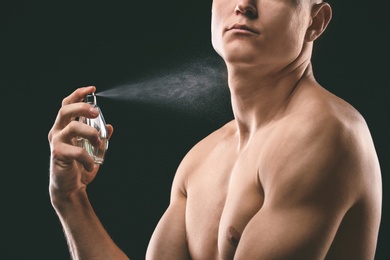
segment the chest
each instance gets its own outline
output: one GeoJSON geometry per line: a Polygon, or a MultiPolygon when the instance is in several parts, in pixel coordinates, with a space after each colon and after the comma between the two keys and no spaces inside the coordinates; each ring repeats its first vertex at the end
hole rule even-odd
{"type": "Polygon", "coordinates": [[[258,172],[258,159],[249,155],[255,153],[247,153],[238,157],[214,159],[212,156],[207,160],[193,173],[188,181],[187,197],[186,220],[187,238],[191,256],[195,259],[228,259],[233,256],[241,235],[247,224],[250,220],[260,209],[263,203],[263,195],[258,172]]]}

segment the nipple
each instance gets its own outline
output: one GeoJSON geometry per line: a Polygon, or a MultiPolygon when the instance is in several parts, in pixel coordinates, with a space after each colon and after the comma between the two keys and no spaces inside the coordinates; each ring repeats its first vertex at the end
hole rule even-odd
{"type": "Polygon", "coordinates": [[[229,243],[235,246],[237,246],[239,242],[241,235],[235,228],[231,227],[229,227],[227,231],[227,236],[229,243]]]}

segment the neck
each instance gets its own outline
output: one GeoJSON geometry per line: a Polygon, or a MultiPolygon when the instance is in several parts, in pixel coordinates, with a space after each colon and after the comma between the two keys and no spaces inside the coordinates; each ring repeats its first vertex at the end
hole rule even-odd
{"type": "Polygon", "coordinates": [[[254,133],[260,128],[265,126],[283,116],[296,89],[304,78],[312,77],[312,70],[310,60],[306,60],[298,64],[293,63],[281,69],[272,71],[266,71],[262,68],[241,66],[235,66],[231,64],[227,64],[228,72],[228,82],[231,94],[232,109],[235,117],[240,141],[240,146],[243,147],[254,133]]]}

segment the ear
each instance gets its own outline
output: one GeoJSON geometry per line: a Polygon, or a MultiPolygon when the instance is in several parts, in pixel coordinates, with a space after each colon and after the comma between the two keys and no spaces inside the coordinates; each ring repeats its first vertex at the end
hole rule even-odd
{"type": "Polygon", "coordinates": [[[306,42],[307,41],[313,41],[317,39],[325,30],[329,23],[332,17],[332,11],[331,7],[328,3],[324,2],[321,2],[321,3],[313,5],[311,12],[311,23],[307,30],[305,37],[306,42]]]}

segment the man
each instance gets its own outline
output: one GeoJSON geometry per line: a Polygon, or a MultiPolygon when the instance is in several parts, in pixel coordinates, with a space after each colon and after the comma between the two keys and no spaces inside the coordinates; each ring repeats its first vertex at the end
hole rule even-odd
{"type": "MultiPolygon", "coordinates": [[[[314,41],[324,32],[332,16],[330,4],[317,0],[214,0],[212,8],[212,41],[214,48],[226,62],[234,120],[212,133],[193,147],[180,164],[172,185],[170,204],[153,233],[146,255],[146,259],[374,259],[381,214],[382,187],[380,168],[369,130],[362,116],[349,104],[325,90],[315,81],[310,60],[314,41]]],[[[51,149],[50,192],[52,203],[62,223],[72,256],[76,259],[127,259],[126,255],[115,245],[96,216],[87,196],[86,187],[96,176],[98,169],[89,155],[73,143],[76,136],[87,138],[94,145],[98,145],[99,140],[94,129],[73,120],[77,116],[96,117],[98,113],[87,104],[80,102],[87,93],[95,91],[94,87],[79,88],[65,99],[49,135],[51,149]]],[[[108,125],[110,136],[114,130],[108,125]]]]}

